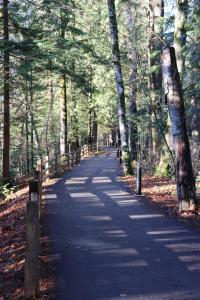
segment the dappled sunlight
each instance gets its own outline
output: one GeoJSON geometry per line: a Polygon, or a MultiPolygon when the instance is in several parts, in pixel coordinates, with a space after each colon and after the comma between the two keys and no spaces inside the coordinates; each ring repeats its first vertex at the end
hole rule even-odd
{"type": "Polygon", "coordinates": [[[168,244],[164,246],[166,247],[175,252],[175,253],[184,252],[192,252],[190,251],[195,252],[200,251],[200,242],[192,242],[188,243],[172,244],[168,244]]]}
{"type": "Polygon", "coordinates": [[[146,214],[142,215],[136,214],[138,215],[129,215],[129,218],[132,219],[142,219],[157,218],[162,218],[165,216],[161,214],[146,214]]]}
{"type": "Polygon", "coordinates": [[[138,200],[133,199],[127,200],[121,199],[123,200],[117,200],[115,201],[119,206],[124,207],[132,206],[133,204],[138,203],[138,200]]]}
{"type": "Polygon", "coordinates": [[[89,177],[85,177],[79,176],[81,177],[73,177],[69,179],[68,178],[65,182],[65,185],[67,185],[76,184],[74,185],[84,184],[85,182],[89,177]]]}
{"type": "Polygon", "coordinates": [[[102,264],[101,267],[108,268],[125,268],[129,267],[127,268],[136,267],[147,267],[148,265],[148,263],[143,260],[133,260],[135,261],[120,262],[118,263],[102,264]]]}
{"type": "Polygon", "coordinates": [[[56,186],[55,191],[59,199],[58,206],[52,203],[51,215],[55,218],[52,226],[56,236],[59,236],[59,265],[62,271],[63,284],[69,299],[81,299],[80,295],[75,286],[78,286],[86,299],[99,300],[124,298],[129,299],[151,299],[159,300],[164,299],[169,300],[190,300],[191,291],[186,289],[189,276],[193,276],[194,288],[198,289],[199,281],[192,275],[200,271],[200,258],[198,259],[200,244],[199,238],[191,234],[189,230],[168,220],[163,213],[158,213],[151,209],[140,205],[140,200],[130,193],[126,187],[118,183],[119,178],[112,175],[108,172],[113,168],[102,168],[102,161],[98,159],[98,165],[88,161],[88,168],[80,168],[81,172],[72,172],[71,178],[61,182],[56,186]],[[55,223],[59,224],[59,231],[54,228],[55,223]],[[182,257],[190,256],[191,260],[182,257]],[[196,254],[196,260],[191,258],[196,254]],[[54,215],[54,208],[58,211],[54,215]]]}
{"type": "Polygon", "coordinates": [[[147,234],[152,235],[172,234],[182,233],[186,233],[190,232],[186,229],[182,229],[178,228],[179,229],[174,228],[176,229],[167,229],[152,231],[147,231],[147,234]]]}
{"type": "Polygon", "coordinates": [[[45,199],[57,199],[58,198],[56,194],[44,194],[43,197],[45,199]]]}
{"type": "Polygon", "coordinates": [[[115,187],[112,192],[112,190],[104,190],[104,193],[112,198],[113,197],[115,198],[117,196],[121,197],[124,196],[130,196],[130,193],[126,192],[125,192],[122,190],[117,189],[115,185],[115,187]]]}
{"type": "Polygon", "coordinates": [[[112,221],[112,218],[109,216],[104,215],[100,216],[83,216],[82,219],[94,222],[97,221],[112,221]]]}
{"type": "Polygon", "coordinates": [[[180,236],[176,237],[172,237],[164,238],[166,237],[162,238],[158,238],[154,239],[154,241],[159,242],[170,242],[177,241],[190,240],[199,239],[195,236],[180,236]]]}
{"type": "Polygon", "coordinates": [[[196,254],[192,255],[186,255],[178,256],[179,260],[185,263],[192,262],[200,262],[200,253],[199,255],[195,255],[196,254]]]}
{"type": "Polygon", "coordinates": [[[93,177],[92,182],[93,183],[97,184],[98,183],[110,183],[113,181],[108,177],[93,177]]]}
{"type": "Polygon", "coordinates": [[[69,195],[73,198],[85,198],[90,199],[91,197],[92,201],[94,197],[95,199],[95,195],[93,193],[87,192],[75,192],[77,193],[73,192],[74,193],[70,192],[69,195]]]}
{"type": "Polygon", "coordinates": [[[95,254],[102,255],[106,255],[114,257],[118,256],[116,257],[126,256],[124,257],[134,256],[134,257],[139,254],[138,253],[136,249],[134,248],[119,248],[119,246],[115,248],[118,248],[116,250],[114,247],[114,249],[101,250],[93,253],[95,254]]]}
{"type": "Polygon", "coordinates": [[[123,230],[106,230],[108,231],[103,231],[103,233],[105,236],[106,237],[112,238],[115,237],[115,238],[118,237],[127,237],[127,235],[125,231],[123,230]]]}

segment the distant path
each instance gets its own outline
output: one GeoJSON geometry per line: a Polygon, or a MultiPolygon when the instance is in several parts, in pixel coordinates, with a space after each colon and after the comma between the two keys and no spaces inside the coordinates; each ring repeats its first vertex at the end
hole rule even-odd
{"type": "Polygon", "coordinates": [[[80,166],[68,172],[50,188],[46,192],[48,200],[47,205],[48,209],[49,235],[52,241],[57,261],[56,277],[59,284],[56,300],[116,300],[120,299],[135,300],[176,300],[200,300],[200,236],[183,225],[141,204],[139,198],[131,194],[126,185],[120,182],[115,150],[108,150],[108,153],[82,161],[80,166]]]}

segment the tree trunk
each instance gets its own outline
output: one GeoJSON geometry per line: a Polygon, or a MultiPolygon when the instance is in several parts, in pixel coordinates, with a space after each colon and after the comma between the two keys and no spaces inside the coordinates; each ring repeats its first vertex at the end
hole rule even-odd
{"type": "Polygon", "coordinates": [[[98,124],[96,120],[96,114],[94,111],[94,118],[93,122],[92,135],[93,144],[97,144],[98,130],[98,124]]]}
{"type": "Polygon", "coordinates": [[[116,17],[115,2],[114,0],[108,0],[108,10],[110,27],[110,31],[112,43],[112,50],[113,60],[115,75],[116,85],[119,99],[118,100],[118,111],[119,125],[121,145],[122,155],[122,161],[124,172],[125,174],[130,171],[130,162],[128,144],[128,136],[126,123],[125,102],[124,86],[121,67],[120,52],[119,48],[118,31],[117,21],[116,17]]]}
{"type": "Polygon", "coordinates": [[[3,142],[3,172],[2,176],[6,181],[9,177],[10,167],[9,163],[10,149],[10,82],[9,84],[10,78],[10,56],[8,48],[9,36],[9,27],[8,6],[8,0],[3,0],[3,19],[4,41],[4,68],[3,72],[4,80],[4,121],[3,142]]]}
{"type": "Polygon", "coordinates": [[[196,143],[199,143],[200,141],[200,101],[199,97],[193,97],[191,101],[191,105],[189,113],[190,119],[190,132],[193,139],[196,143]]]}
{"type": "Polygon", "coordinates": [[[60,126],[61,124],[60,133],[60,155],[65,155],[63,154],[67,153],[67,137],[68,139],[67,130],[67,100],[66,81],[66,75],[64,74],[62,76],[61,83],[61,87],[60,106],[60,126]]]}
{"type": "MultiPolygon", "coordinates": [[[[162,19],[164,15],[164,0],[149,0],[149,63],[150,71],[149,86],[153,99],[153,104],[159,118],[160,118],[162,110],[161,111],[162,103],[162,75],[159,58],[159,54],[162,48],[163,28],[162,23],[162,19]]],[[[152,148],[154,156],[158,152],[159,144],[160,146],[158,129],[156,126],[155,117],[152,113],[152,127],[151,131],[152,131],[152,148]]]]}
{"type": "Polygon", "coordinates": [[[182,80],[183,73],[185,64],[184,52],[184,48],[186,43],[186,36],[187,16],[189,7],[188,2],[188,0],[177,0],[176,3],[175,25],[174,40],[174,44],[176,55],[177,65],[181,80],[182,80]]]}
{"type": "Polygon", "coordinates": [[[175,152],[176,162],[176,176],[177,194],[179,202],[179,207],[180,211],[191,209],[191,210],[195,208],[196,200],[195,180],[194,178],[191,159],[190,149],[186,126],[186,120],[184,104],[179,74],[177,68],[175,53],[175,49],[171,47],[164,50],[161,55],[161,62],[164,81],[165,94],[168,105],[171,127],[175,152]]]}
{"type": "Polygon", "coordinates": [[[137,87],[137,63],[135,50],[136,44],[136,34],[135,29],[136,13],[132,11],[132,3],[128,0],[125,4],[125,16],[127,24],[128,32],[128,49],[129,71],[129,85],[128,108],[128,127],[129,141],[130,157],[131,161],[136,160],[137,158],[137,122],[135,118],[137,111],[136,99],[137,87]]]}

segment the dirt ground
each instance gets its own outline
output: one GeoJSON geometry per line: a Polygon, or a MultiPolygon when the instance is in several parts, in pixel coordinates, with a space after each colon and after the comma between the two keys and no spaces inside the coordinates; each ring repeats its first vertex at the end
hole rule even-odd
{"type": "MultiPolygon", "coordinates": [[[[25,188],[15,193],[0,205],[0,232],[1,236],[0,247],[0,300],[7,300],[5,299],[14,300],[25,299],[24,294],[24,273],[25,251],[25,232],[26,222],[25,218],[26,210],[26,204],[28,200],[28,188],[25,188]]],[[[42,214],[41,218],[40,255],[39,259],[40,261],[40,297],[37,299],[54,299],[51,295],[54,284],[52,275],[53,269],[53,262],[48,244],[48,239],[45,235],[45,213],[44,204],[43,202],[42,214]]]]}
{"type": "MultiPolygon", "coordinates": [[[[176,189],[175,180],[173,179],[154,176],[149,175],[145,175],[142,179],[142,192],[144,196],[141,198],[143,202],[147,203],[156,209],[160,210],[165,213],[195,228],[200,230],[200,207],[197,207],[197,210],[194,212],[188,212],[180,213],[178,210],[178,202],[176,196],[176,189]]],[[[135,193],[136,187],[136,181],[134,176],[126,176],[121,179],[126,182],[135,193]]],[[[196,184],[198,199],[200,194],[200,181],[196,184]]]]}

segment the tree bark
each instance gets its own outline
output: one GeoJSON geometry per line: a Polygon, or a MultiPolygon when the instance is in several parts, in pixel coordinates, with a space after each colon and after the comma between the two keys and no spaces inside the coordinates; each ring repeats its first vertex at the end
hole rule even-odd
{"type": "Polygon", "coordinates": [[[175,51],[173,47],[171,47],[164,50],[161,55],[161,62],[164,82],[165,94],[168,105],[174,147],[175,151],[176,163],[176,176],[177,194],[179,202],[179,207],[180,211],[191,209],[191,210],[195,209],[196,200],[195,179],[193,173],[191,158],[190,147],[187,133],[186,124],[186,119],[185,112],[184,103],[180,80],[176,62],[175,51]]]}
{"type": "Polygon", "coordinates": [[[181,80],[182,80],[183,73],[185,64],[184,52],[184,48],[186,43],[186,34],[187,16],[189,7],[188,0],[177,0],[176,3],[175,25],[174,40],[174,44],[176,55],[177,65],[181,80]]]}
{"type": "Polygon", "coordinates": [[[116,15],[115,2],[114,0],[108,0],[108,12],[109,16],[110,30],[112,45],[112,50],[113,62],[115,74],[116,85],[118,94],[118,111],[119,125],[121,145],[122,155],[122,162],[125,175],[130,169],[130,162],[128,144],[128,136],[126,122],[125,101],[124,86],[121,65],[120,54],[118,34],[118,28],[116,15]]]}
{"type": "Polygon", "coordinates": [[[66,75],[64,74],[62,76],[61,83],[61,87],[60,106],[60,127],[61,125],[60,132],[60,155],[65,155],[63,154],[67,153],[67,140],[68,136],[67,131],[67,101],[66,82],[66,75]]]}
{"type": "MultiPolygon", "coordinates": [[[[164,15],[164,0],[149,0],[149,64],[150,70],[149,87],[153,97],[153,104],[157,112],[157,114],[160,118],[161,113],[162,99],[162,72],[160,67],[159,54],[162,48],[163,29],[162,22],[162,18],[164,15]]],[[[154,156],[158,151],[159,145],[160,145],[159,140],[159,134],[158,129],[155,125],[155,118],[153,113],[152,115],[151,129],[152,141],[152,148],[154,156]]]]}
{"type": "Polygon", "coordinates": [[[125,2],[125,16],[127,24],[128,32],[128,49],[129,71],[129,84],[128,107],[128,127],[129,141],[130,157],[131,161],[136,160],[137,158],[137,122],[135,118],[137,111],[136,99],[137,89],[137,63],[135,50],[136,44],[136,34],[135,29],[136,13],[132,11],[132,4],[129,0],[125,2]]]}
{"type": "Polygon", "coordinates": [[[3,0],[3,22],[4,38],[3,36],[4,44],[4,68],[3,72],[4,78],[4,120],[3,141],[3,172],[2,176],[6,181],[9,177],[10,167],[9,163],[10,151],[10,82],[9,84],[10,78],[10,54],[8,49],[9,35],[9,27],[8,6],[8,0],[3,0]]]}

